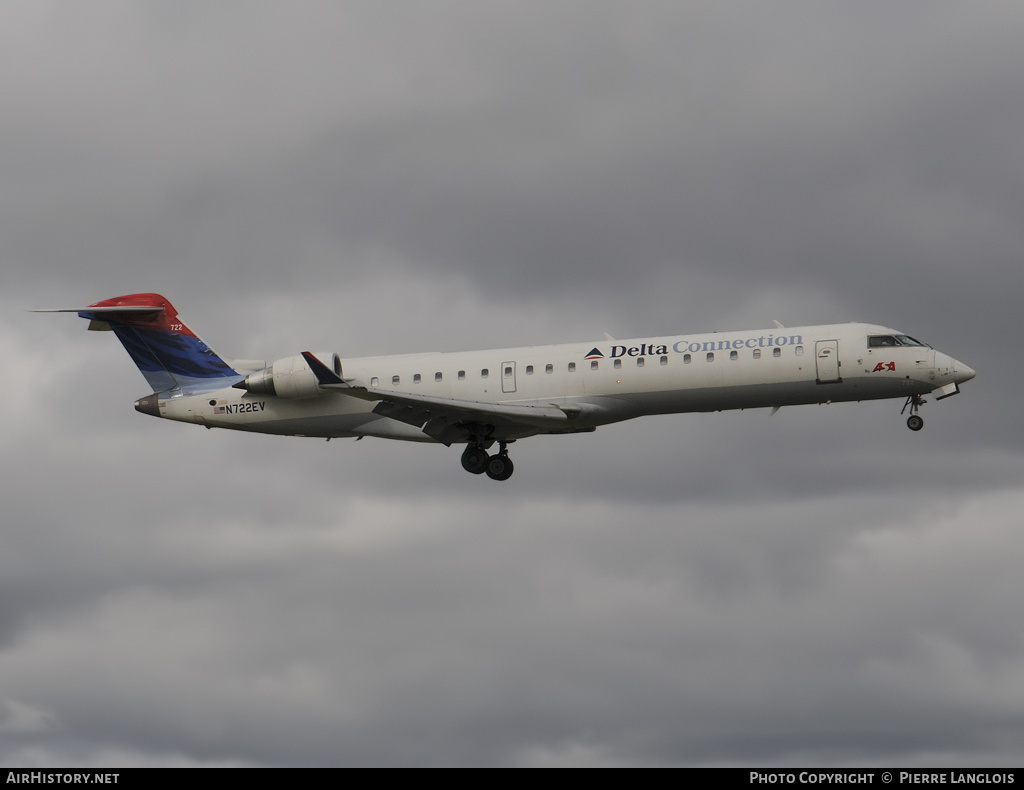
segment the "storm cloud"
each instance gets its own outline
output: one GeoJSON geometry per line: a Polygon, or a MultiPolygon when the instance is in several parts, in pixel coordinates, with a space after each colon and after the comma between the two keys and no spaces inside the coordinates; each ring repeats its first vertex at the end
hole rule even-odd
{"type": "Polygon", "coordinates": [[[1011,2],[798,3],[552,2],[33,2],[0,8],[0,197],[3,519],[0,559],[0,761],[7,765],[1019,765],[1024,711],[1024,582],[1019,571],[1024,431],[1015,414],[1024,248],[1024,9],[1011,2]],[[374,440],[329,442],[227,433],[161,422],[132,411],[147,386],[115,339],[72,316],[26,312],[158,291],[224,356],[272,360],[314,347],[352,356],[591,340],[858,320],[888,324],[936,346],[979,371],[960,396],[925,406],[923,432],[907,432],[896,401],[647,418],[576,436],[535,438],[515,444],[516,476],[503,485],[462,472],[457,449],[374,440]]]}

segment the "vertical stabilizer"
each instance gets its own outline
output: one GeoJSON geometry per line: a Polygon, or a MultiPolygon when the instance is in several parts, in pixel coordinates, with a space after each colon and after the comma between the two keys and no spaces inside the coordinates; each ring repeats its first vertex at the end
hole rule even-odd
{"type": "Polygon", "coordinates": [[[187,393],[210,391],[229,386],[242,378],[182,321],[173,305],[160,294],[145,293],[122,296],[95,303],[87,307],[61,311],[73,312],[90,321],[90,329],[108,329],[113,331],[156,393],[178,390],[187,393]]]}

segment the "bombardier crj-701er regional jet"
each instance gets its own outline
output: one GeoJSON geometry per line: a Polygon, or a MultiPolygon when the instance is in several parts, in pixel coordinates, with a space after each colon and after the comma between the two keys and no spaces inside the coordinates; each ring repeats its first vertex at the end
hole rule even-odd
{"type": "Polygon", "coordinates": [[[599,426],[646,415],[880,399],[903,397],[911,431],[924,426],[918,411],[927,392],[940,399],[959,393],[959,385],[976,375],[968,366],[894,329],[861,323],[713,333],[620,341],[616,340],[454,353],[428,353],[344,359],[335,353],[302,353],[273,362],[223,359],[191,331],[168,300],[158,294],[136,294],[108,299],[86,307],[42,312],[77,312],[93,330],[113,330],[155,392],[134,403],[143,414],[206,426],[292,436],[382,438],[466,445],[461,464],[469,472],[505,481],[514,471],[506,446],[519,439],[539,434],[563,434],[593,431],[599,426]]]}

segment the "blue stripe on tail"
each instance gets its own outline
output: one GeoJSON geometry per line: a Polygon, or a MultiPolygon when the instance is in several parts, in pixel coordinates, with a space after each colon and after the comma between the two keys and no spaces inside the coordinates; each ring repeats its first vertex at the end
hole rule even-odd
{"type": "Polygon", "coordinates": [[[179,388],[193,392],[218,389],[229,386],[243,378],[218,356],[199,338],[160,330],[146,329],[107,320],[112,329],[155,392],[159,392],[179,388]]]}

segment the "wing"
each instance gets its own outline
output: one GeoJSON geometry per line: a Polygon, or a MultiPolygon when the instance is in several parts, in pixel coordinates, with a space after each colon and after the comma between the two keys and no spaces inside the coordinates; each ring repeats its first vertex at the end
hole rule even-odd
{"type": "Polygon", "coordinates": [[[584,411],[583,405],[561,406],[553,404],[509,404],[484,402],[384,390],[354,386],[339,377],[309,351],[301,354],[314,373],[321,388],[360,399],[377,402],[373,409],[373,413],[421,428],[430,437],[447,444],[475,433],[484,433],[495,438],[513,438],[540,433],[573,432],[592,428],[575,428],[571,422],[584,411]]]}

